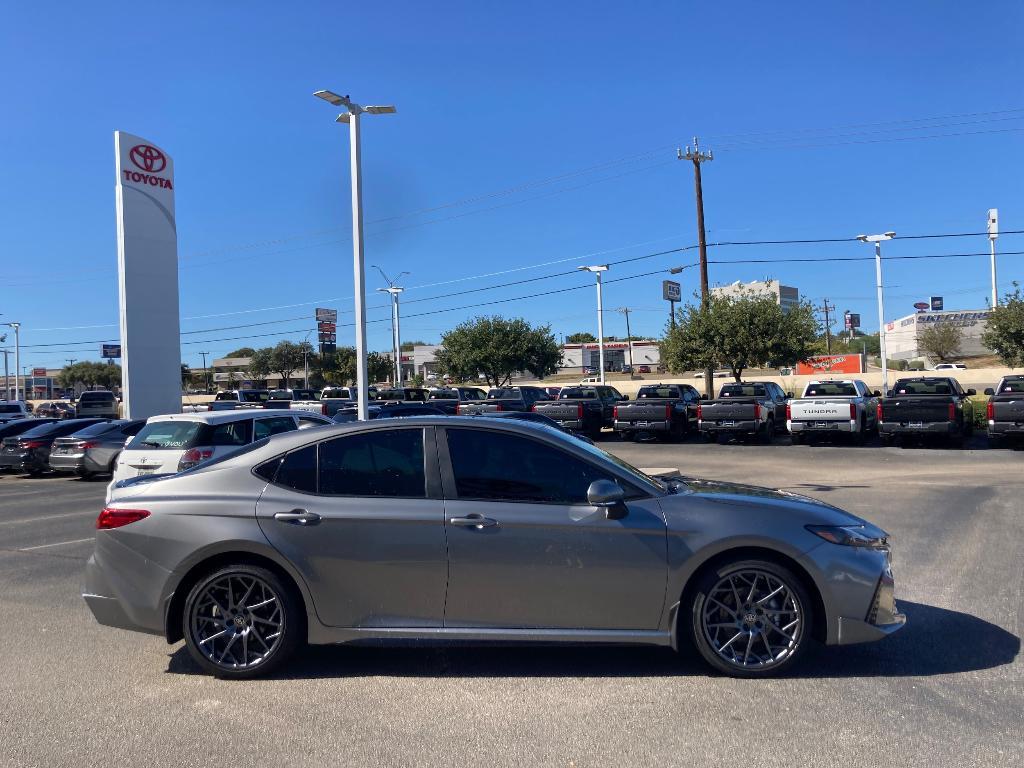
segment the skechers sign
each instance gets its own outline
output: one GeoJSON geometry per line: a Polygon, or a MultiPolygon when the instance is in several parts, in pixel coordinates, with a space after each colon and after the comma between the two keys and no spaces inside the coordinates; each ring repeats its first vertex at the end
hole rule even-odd
{"type": "Polygon", "coordinates": [[[173,190],[173,184],[170,178],[154,175],[165,170],[167,166],[167,159],[163,152],[157,148],[146,144],[140,144],[132,147],[129,153],[129,160],[140,170],[122,169],[125,181],[146,184],[157,187],[173,190]]]}

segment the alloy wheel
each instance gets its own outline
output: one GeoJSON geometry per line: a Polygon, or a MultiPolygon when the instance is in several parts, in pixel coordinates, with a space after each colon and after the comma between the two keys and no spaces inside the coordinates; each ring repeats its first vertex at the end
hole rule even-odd
{"type": "Polygon", "coordinates": [[[285,631],[285,616],[280,597],[267,581],[248,573],[226,573],[207,584],[192,604],[189,619],[189,625],[195,647],[210,663],[223,670],[246,670],[265,663],[274,653],[280,644],[285,631]]]}
{"type": "Polygon", "coordinates": [[[701,615],[701,628],[706,640],[717,656],[731,667],[742,670],[765,670],[781,665],[796,652],[803,639],[804,625],[804,610],[797,592],[777,576],[762,570],[746,569],[731,573],[721,578],[707,594],[701,615]]]}

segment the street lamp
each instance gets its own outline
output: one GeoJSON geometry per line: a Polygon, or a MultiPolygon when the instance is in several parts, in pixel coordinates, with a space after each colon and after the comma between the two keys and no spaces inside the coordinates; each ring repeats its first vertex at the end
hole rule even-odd
{"type": "Polygon", "coordinates": [[[341,96],[325,89],[312,94],[336,106],[344,106],[347,110],[336,117],[336,122],[347,123],[350,128],[350,140],[353,224],[352,231],[353,245],[355,310],[357,401],[357,416],[359,420],[368,420],[368,382],[366,336],[365,285],[363,250],[363,231],[360,146],[360,117],[362,113],[377,114],[396,113],[395,107],[390,105],[363,107],[350,101],[348,96],[341,96]]]}
{"type": "Polygon", "coordinates": [[[397,280],[410,273],[406,271],[399,273],[393,281],[378,265],[372,265],[377,269],[388,284],[388,288],[378,288],[377,292],[384,292],[390,294],[392,305],[392,328],[394,359],[394,376],[395,386],[400,386],[402,380],[400,328],[399,303],[399,296],[405,289],[396,285],[397,280]]]}
{"type": "Polygon", "coordinates": [[[599,350],[600,384],[605,385],[605,366],[604,349],[603,314],[602,273],[609,269],[609,265],[596,265],[592,266],[581,266],[576,269],[590,272],[596,275],[597,297],[598,334],[599,340],[599,350]]]}
{"type": "MultiPolygon", "coordinates": [[[[20,364],[20,322],[9,322],[4,324],[13,329],[15,333],[15,377],[14,398],[15,402],[22,398],[18,398],[18,376],[21,369],[20,364]]],[[[24,381],[21,385],[24,386],[24,381]]]]}
{"type": "Polygon", "coordinates": [[[883,384],[883,395],[887,394],[888,389],[887,366],[887,355],[885,337],[884,307],[882,273],[881,268],[881,242],[893,239],[897,233],[891,231],[876,235],[858,235],[857,239],[863,242],[873,243],[875,247],[875,254],[879,332],[880,350],[883,384]]]}

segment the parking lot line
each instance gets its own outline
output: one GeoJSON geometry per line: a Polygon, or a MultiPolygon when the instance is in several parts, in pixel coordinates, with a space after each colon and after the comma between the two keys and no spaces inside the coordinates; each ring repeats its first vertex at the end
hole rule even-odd
{"type": "Polygon", "coordinates": [[[26,523],[65,518],[87,516],[94,516],[97,514],[93,511],[84,512],[66,513],[17,519],[13,520],[0,520],[0,525],[26,523]]]}
{"type": "Polygon", "coordinates": [[[18,551],[24,552],[46,548],[85,542],[94,540],[94,536],[86,538],[61,542],[57,542],[29,547],[19,548],[18,551]]]}

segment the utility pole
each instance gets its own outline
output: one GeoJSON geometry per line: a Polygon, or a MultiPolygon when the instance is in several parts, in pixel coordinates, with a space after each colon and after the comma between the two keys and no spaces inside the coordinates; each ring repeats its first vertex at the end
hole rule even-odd
{"type": "Polygon", "coordinates": [[[394,355],[394,386],[401,386],[402,380],[400,326],[399,296],[405,289],[397,285],[397,281],[402,277],[411,274],[406,271],[400,272],[393,281],[378,265],[372,265],[377,269],[388,284],[388,288],[378,288],[377,292],[384,292],[390,295],[392,307],[392,336],[394,355]]]}
{"type": "MultiPolygon", "coordinates": [[[[702,190],[701,163],[713,160],[713,152],[700,152],[698,138],[694,136],[692,149],[687,145],[685,155],[682,150],[677,149],[677,159],[692,161],[694,169],[695,188],[697,217],[702,310],[706,310],[709,298],[709,291],[706,242],[702,190]]],[[[710,398],[713,394],[713,369],[707,368],[705,372],[705,389],[710,398]]]]}
{"type": "Polygon", "coordinates": [[[988,209],[988,235],[990,243],[991,273],[991,280],[992,302],[991,307],[994,309],[998,304],[996,266],[996,240],[998,236],[998,209],[988,209]]]}
{"type": "Polygon", "coordinates": [[[210,381],[210,376],[206,361],[206,356],[211,353],[208,351],[200,351],[199,353],[202,357],[203,362],[204,378],[206,392],[209,393],[211,388],[210,381]]]}
{"type": "Polygon", "coordinates": [[[627,347],[629,355],[629,361],[631,378],[634,373],[635,373],[634,366],[632,344],[629,317],[630,310],[627,306],[614,310],[624,315],[625,319],[627,334],[627,347]]]}
{"type": "Polygon", "coordinates": [[[822,311],[825,317],[826,348],[826,352],[828,355],[832,355],[831,345],[830,312],[835,310],[835,305],[829,305],[829,301],[825,297],[823,304],[822,311]]]}

